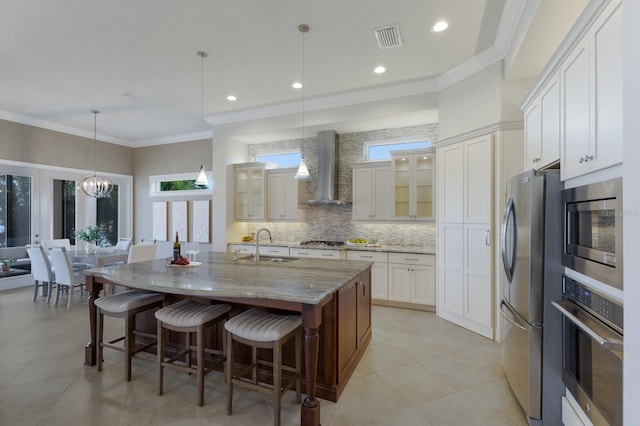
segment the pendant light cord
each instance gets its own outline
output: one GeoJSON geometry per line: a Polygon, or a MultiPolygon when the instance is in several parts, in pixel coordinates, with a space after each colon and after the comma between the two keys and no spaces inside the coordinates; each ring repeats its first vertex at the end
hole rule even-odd
{"type": "Polygon", "coordinates": [[[94,115],[94,176],[97,176],[97,116],[100,112],[97,110],[91,110],[91,111],[94,115]]]}

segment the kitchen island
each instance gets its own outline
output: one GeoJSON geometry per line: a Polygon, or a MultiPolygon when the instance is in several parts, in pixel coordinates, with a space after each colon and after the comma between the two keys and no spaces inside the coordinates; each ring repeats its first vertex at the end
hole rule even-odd
{"type": "MultiPolygon", "coordinates": [[[[232,315],[250,307],[299,312],[304,330],[304,372],[303,383],[307,396],[302,404],[301,421],[303,425],[320,425],[320,401],[316,396],[337,402],[371,339],[371,295],[370,290],[371,262],[312,259],[284,259],[273,261],[266,259],[258,263],[248,258],[235,260],[232,253],[208,253],[197,258],[201,265],[189,267],[171,267],[166,260],[111,266],[84,271],[88,291],[91,340],[85,349],[85,365],[96,365],[96,308],[94,302],[105,285],[116,284],[136,289],[166,293],[168,302],[186,298],[211,300],[232,304],[232,315]]],[[[143,313],[136,327],[145,331],[155,332],[155,321],[151,312],[145,318],[143,313]]],[[[222,331],[219,327],[208,339],[207,344],[222,348],[222,331]]],[[[285,358],[285,363],[293,359],[291,355],[285,358]]],[[[177,347],[181,342],[171,342],[177,347]]]]}

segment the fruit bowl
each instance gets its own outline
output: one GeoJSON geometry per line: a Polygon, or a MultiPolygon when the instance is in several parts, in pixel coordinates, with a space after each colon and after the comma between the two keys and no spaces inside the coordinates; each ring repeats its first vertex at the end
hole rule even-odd
{"type": "Polygon", "coordinates": [[[184,265],[167,263],[167,267],[176,268],[187,268],[194,267],[202,265],[202,263],[200,262],[189,262],[191,263],[184,265]]]}
{"type": "Polygon", "coordinates": [[[369,242],[365,239],[357,238],[359,239],[351,239],[346,241],[346,245],[350,247],[366,247],[368,243],[369,242]]]}

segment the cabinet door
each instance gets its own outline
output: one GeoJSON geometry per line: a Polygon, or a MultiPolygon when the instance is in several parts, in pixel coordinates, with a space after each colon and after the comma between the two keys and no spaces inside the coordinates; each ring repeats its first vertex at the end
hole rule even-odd
{"type": "Polygon", "coordinates": [[[493,140],[493,135],[487,135],[465,142],[464,145],[464,223],[490,223],[491,219],[492,193],[492,181],[493,169],[492,164],[493,154],[492,150],[493,140]]]}
{"type": "Polygon", "coordinates": [[[622,163],[622,130],[623,126],[622,95],[622,6],[618,3],[609,7],[594,24],[594,81],[593,92],[595,96],[595,130],[595,136],[591,150],[594,159],[589,163],[590,169],[594,170],[622,163]],[[612,6],[614,10],[609,10],[612,6]]]}
{"type": "Polygon", "coordinates": [[[561,67],[561,96],[563,108],[561,123],[561,136],[562,162],[561,173],[563,179],[577,176],[584,172],[585,158],[589,154],[590,128],[590,58],[589,45],[585,41],[577,46],[561,67]]]}
{"type": "Polygon", "coordinates": [[[438,196],[438,220],[442,222],[455,223],[461,223],[463,220],[463,169],[464,166],[463,159],[464,152],[462,144],[456,144],[437,149],[437,165],[438,183],[439,187],[438,196]]]}
{"type": "Polygon", "coordinates": [[[357,294],[357,344],[359,347],[367,335],[371,328],[371,285],[370,278],[368,273],[363,273],[359,275],[358,281],[356,286],[357,294]]]}
{"type": "Polygon", "coordinates": [[[438,235],[438,263],[439,267],[438,284],[439,311],[444,311],[449,312],[461,317],[463,314],[463,302],[464,294],[463,290],[464,244],[464,232],[462,224],[440,224],[438,235]]]}
{"type": "Polygon", "coordinates": [[[426,305],[436,305],[435,295],[436,297],[435,280],[435,266],[412,265],[412,287],[411,302],[426,305]]]}
{"type": "Polygon", "coordinates": [[[283,219],[290,220],[298,220],[298,209],[299,181],[295,179],[295,173],[288,173],[283,175],[283,194],[284,198],[283,203],[285,213],[283,219]]]}
{"type": "Polygon", "coordinates": [[[246,219],[250,217],[251,211],[251,198],[250,189],[251,189],[249,177],[249,170],[246,168],[237,168],[235,171],[235,188],[236,210],[236,219],[246,219]]]}
{"type": "Polygon", "coordinates": [[[413,215],[413,219],[429,219],[433,218],[435,213],[433,209],[433,161],[432,154],[414,155],[413,158],[414,167],[412,199],[413,215]]]}
{"type": "Polygon", "coordinates": [[[372,267],[371,288],[371,297],[375,299],[383,300],[387,300],[388,296],[387,292],[388,268],[387,263],[374,263],[372,267]]]}
{"type": "Polygon", "coordinates": [[[533,104],[524,112],[525,130],[525,170],[539,167],[542,154],[541,150],[542,146],[541,133],[541,110],[540,103],[538,100],[533,104]]]}
{"type": "Polygon", "coordinates": [[[391,263],[388,265],[389,273],[388,296],[389,300],[405,302],[411,302],[411,266],[404,264],[397,264],[391,263]]]}
{"type": "Polygon", "coordinates": [[[251,213],[250,218],[254,220],[260,219],[264,219],[265,215],[264,196],[264,169],[261,167],[252,167],[250,171],[251,199],[251,213]]]}
{"type": "Polygon", "coordinates": [[[410,157],[407,156],[393,157],[393,214],[394,218],[400,218],[409,219],[413,214],[411,188],[413,170],[410,157]]]}
{"type": "Polygon", "coordinates": [[[372,219],[379,220],[387,220],[391,218],[391,208],[390,191],[391,187],[390,170],[389,166],[382,168],[374,168],[371,170],[372,176],[372,189],[371,193],[372,207],[372,219]]]}
{"type": "Polygon", "coordinates": [[[285,195],[282,190],[285,186],[285,175],[281,174],[275,174],[269,173],[267,176],[267,219],[272,220],[284,219],[286,217],[285,204],[285,195]]]}
{"type": "Polygon", "coordinates": [[[353,168],[353,198],[352,202],[353,220],[372,220],[372,200],[375,195],[373,190],[372,179],[372,169],[368,168],[353,168]]]}
{"type": "Polygon", "coordinates": [[[540,100],[541,120],[540,160],[535,168],[548,165],[560,159],[560,88],[558,76],[557,75],[543,88],[540,100]]]}
{"type": "Polygon", "coordinates": [[[468,319],[483,327],[492,328],[492,290],[491,281],[492,275],[490,226],[486,225],[464,225],[464,232],[465,238],[464,245],[466,249],[464,259],[465,264],[464,271],[465,303],[464,316],[468,319]]]}
{"type": "Polygon", "coordinates": [[[339,338],[337,352],[339,377],[344,371],[356,350],[357,346],[357,291],[356,280],[353,280],[338,290],[337,321],[340,326],[339,338]]]}

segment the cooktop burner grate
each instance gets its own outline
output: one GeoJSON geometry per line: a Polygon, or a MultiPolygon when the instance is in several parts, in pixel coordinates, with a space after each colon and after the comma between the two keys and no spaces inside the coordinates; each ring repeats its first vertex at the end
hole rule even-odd
{"type": "Polygon", "coordinates": [[[340,247],[345,245],[345,241],[335,241],[315,240],[310,240],[308,241],[304,241],[300,242],[300,246],[313,247],[340,247]]]}

